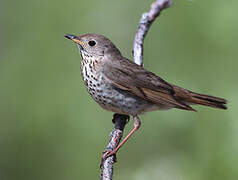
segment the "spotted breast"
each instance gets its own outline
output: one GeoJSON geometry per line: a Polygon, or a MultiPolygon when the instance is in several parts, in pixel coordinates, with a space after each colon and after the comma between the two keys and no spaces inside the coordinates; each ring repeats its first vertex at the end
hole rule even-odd
{"type": "Polygon", "coordinates": [[[112,85],[112,83],[105,76],[102,71],[103,63],[100,58],[94,58],[89,54],[85,51],[81,51],[82,60],[81,65],[81,71],[83,79],[89,93],[96,102],[103,108],[110,111],[122,114],[137,114],[142,113],[149,110],[155,110],[159,108],[153,104],[155,103],[148,102],[141,98],[126,91],[120,89],[112,85]]]}

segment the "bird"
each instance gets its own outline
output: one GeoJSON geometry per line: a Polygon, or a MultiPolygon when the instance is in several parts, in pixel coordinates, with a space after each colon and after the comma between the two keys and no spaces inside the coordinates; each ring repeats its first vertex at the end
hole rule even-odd
{"type": "Polygon", "coordinates": [[[198,93],[189,90],[170,83],[153,73],[140,66],[123,56],[120,51],[109,39],[102,35],[90,33],[78,36],[67,34],[63,36],[73,41],[77,46],[80,52],[82,58],[81,65],[81,74],[85,85],[90,95],[102,108],[115,113],[132,116],[134,121],[134,127],[119,145],[113,150],[107,152],[105,158],[115,154],[126,141],[140,128],[141,122],[138,115],[151,111],[160,110],[167,110],[173,108],[190,111],[197,111],[190,105],[201,105],[221,109],[227,109],[227,100],[222,98],[198,93]]]}

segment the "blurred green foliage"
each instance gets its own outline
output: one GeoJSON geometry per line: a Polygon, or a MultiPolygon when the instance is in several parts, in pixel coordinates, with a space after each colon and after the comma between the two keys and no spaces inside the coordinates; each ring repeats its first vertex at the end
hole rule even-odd
{"type": "MultiPolygon", "coordinates": [[[[31,0],[13,1],[1,1],[0,12],[1,31],[0,38],[0,180],[56,180],[99,179],[99,165],[101,154],[108,141],[108,135],[112,128],[112,113],[103,110],[88,96],[80,76],[80,57],[75,46],[63,37],[63,33],[81,34],[93,32],[106,35],[119,47],[124,55],[132,59],[131,54],[133,39],[141,14],[148,10],[152,1],[123,0],[113,1],[106,0],[94,1],[71,0],[65,1],[31,0]]],[[[115,166],[115,180],[123,179],[132,180],[175,180],[234,180],[238,179],[238,123],[237,119],[238,99],[238,60],[238,27],[237,0],[224,1],[220,0],[174,0],[173,6],[166,10],[162,14],[152,26],[145,41],[144,63],[146,68],[159,75],[170,82],[190,89],[199,92],[227,98],[229,102],[227,111],[219,110],[203,107],[196,107],[198,113],[175,110],[148,113],[142,116],[142,129],[118,152],[118,162],[115,166]]],[[[131,122],[126,128],[126,134],[132,126],[131,122]]]]}

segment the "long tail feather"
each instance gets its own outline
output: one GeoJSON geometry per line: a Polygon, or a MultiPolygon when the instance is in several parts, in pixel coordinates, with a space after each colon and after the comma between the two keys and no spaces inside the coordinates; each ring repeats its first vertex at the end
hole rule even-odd
{"type": "Polygon", "coordinates": [[[191,99],[191,103],[192,103],[208,106],[216,108],[225,109],[227,109],[226,104],[227,102],[228,101],[222,98],[206,95],[201,94],[192,92],[190,92],[192,97],[191,99]]]}
{"type": "Polygon", "coordinates": [[[227,101],[226,99],[221,98],[208,95],[201,94],[193,92],[177,86],[173,85],[174,91],[175,91],[175,95],[174,96],[179,100],[184,102],[189,105],[189,104],[194,105],[198,104],[200,105],[209,106],[215,108],[223,109],[227,109],[226,105],[227,101]]]}

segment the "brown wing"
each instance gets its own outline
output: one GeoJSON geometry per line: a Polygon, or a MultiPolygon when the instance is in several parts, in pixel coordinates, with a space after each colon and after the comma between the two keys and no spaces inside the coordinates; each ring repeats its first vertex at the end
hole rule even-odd
{"type": "Polygon", "coordinates": [[[184,103],[179,101],[175,99],[174,95],[175,93],[173,87],[168,83],[162,79],[151,72],[147,71],[143,68],[132,62],[126,59],[119,60],[115,60],[111,62],[106,63],[103,68],[103,72],[108,79],[112,81],[112,82],[116,87],[121,89],[126,90],[140,97],[153,102],[157,104],[164,105],[170,107],[174,107],[189,110],[193,110],[192,108],[184,103]]]}

